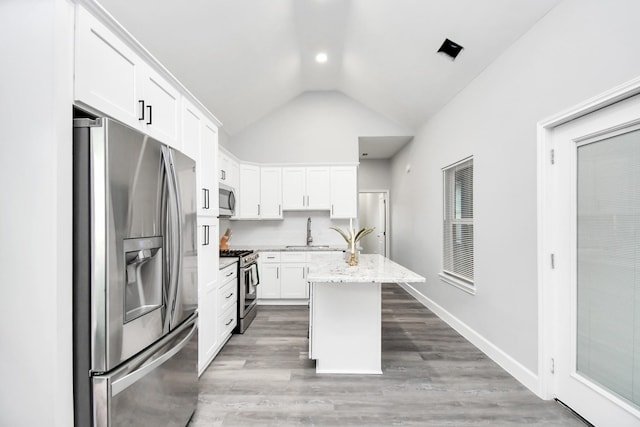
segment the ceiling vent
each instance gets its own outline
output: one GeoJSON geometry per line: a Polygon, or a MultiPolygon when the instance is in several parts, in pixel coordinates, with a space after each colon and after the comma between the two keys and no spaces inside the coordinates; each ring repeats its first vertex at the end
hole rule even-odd
{"type": "Polygon", "coordinates": [[[441,46],[438,50],[438,53],[442,53],[448,56],[454,61],[458,55],[464,48],[460,45],[446,38],[441,46]]]}

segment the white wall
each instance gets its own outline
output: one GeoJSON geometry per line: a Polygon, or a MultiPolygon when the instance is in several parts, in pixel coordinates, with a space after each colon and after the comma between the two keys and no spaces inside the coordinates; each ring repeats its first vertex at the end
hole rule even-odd
{"type": "Polygon", "coordinates": [[[359,191],[366,190],[387,190],[391,188],[391,164],[389,159],[381,159],[367,160],[361,159],[358,169],[358,187],[359,191]]]}
{"type": "Polygon", "coordinates": [[[439,305],[532,373],[537,374],[537,339],[536,144],[536,122],[640,75],[640,55],[636,54],[640,31],[637,20],[640,15],[640,3],[636,0],[564,0],[421,128],[413,140],[392,161],[392,218],[394,259],[426,277],[427,283],[416,285],[420,292],[439,305]],[[470,155],[474,155],[475,269],[476,296],[472,296],[440,281],[437,275],[441,268],[442,244],[442,207],[441,168],[470,155]],[[412,164],[411,172],[404,171],[407,164],[412,164]]]}
{"type": "Polygon", "coordinates": [[[354,100],[339,92],[328,91],[326,92],[305,92],[241,132],[232,136],[229,150],[242,160],[267,163],[293,163],[358,162],[358,136],[396,136],[413,134],[411,131],[370,110],[354,100]]]}
{"type": "Polygon", "coordinates": [[[72,137],[71,133],[72,79],[71,56],[73,17],[72,5],[66,0],[5,0],[0,3],[0,55],[3,59],[0,69],[0,156],[2,163],[0,174],[3,189],[0,193],[0,298],[2,305],[0,312],[0,377],[2,381],[0,400],[0,426],[73,426],[72,397],[72,324],[71,320],[72,216],[72,137]]]}
{"type": "Polygon", "coordinates": [[[306,245],[306,237],[307,218],[312,218],[311,228],[314,245],[346,246],[344,239],[334,230],[328,228],[334,226],[346,230],[349,224],[349,220],[333,220],[329,218],[329,212],[315,211],[304,212],[286,211],[283,220],[236,220],[220,219],[220,235],[224,234],[227,228],[232,228],[232,237],[229,241],[230,248],[241,246],[265,246],[306,245]]]}

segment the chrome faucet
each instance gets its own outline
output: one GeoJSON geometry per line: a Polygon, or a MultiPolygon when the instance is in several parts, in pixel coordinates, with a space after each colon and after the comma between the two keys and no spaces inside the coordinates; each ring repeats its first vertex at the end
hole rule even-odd
{"type": "Polygon", "coordinates": [[[307,230],[306,245],[309,246],[313,241],[313,239],[311,235],[311,219],[312,218],[308,217],[307,224],[307,230]]]}

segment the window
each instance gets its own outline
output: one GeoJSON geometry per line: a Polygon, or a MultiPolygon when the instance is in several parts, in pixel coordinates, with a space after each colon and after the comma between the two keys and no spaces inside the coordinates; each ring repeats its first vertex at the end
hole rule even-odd
{"type": "Polygon", "coordinates": [[[468,158],[443,169],[444,187],[443,250],[443,270],[441,276],[446,282],[463,289],[473,291],[474,275],[474,249],[473,226],[473,158],[468,158]]]}

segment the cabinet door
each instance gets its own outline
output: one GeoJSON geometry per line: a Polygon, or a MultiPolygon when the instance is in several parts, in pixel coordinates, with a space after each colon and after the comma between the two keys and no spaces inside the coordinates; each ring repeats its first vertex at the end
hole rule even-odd
{"type": "Polygon", "coordinates": [[[217,283],[218,274],[219,258],[218,231],[218,222],[217,218],[198,217],[198,275],[199,291],[204,292],[204,286],[208,286],[212,283],[217,283]]]}
{"type": "Polygon", "coordinates": [[[200,145],[202,137],[202,131],[203,115],[199,110],[185,99],[183,99],[181,113],[182,124],[181,141],[181,151],[198,162],[199,160],[200,145]]]}
{"type": "Polygon", "coordinates": [[[182,149],[178,142],[178,125],[179,115],[180,93],[157,73],[149,67],[145,65],[144,72],[139,74],[142,80],[140,84],[142,97],[144,101],[143,120],[141,121],[146,132],[153,137],[175,148],[182,149]]]}
{"type": "Polygon", "coordinates": [[[331,167],[331,209],[330,218],[357,218],[357,202],[358,198],[357,189],[357,168],[354,166],[349,166],[345,167],[331,167]]]}
{"type": "Polygon", "coordinates": [[[307,204],[307,209],[320,210],[330,210],[330,167],[308,167],[306,170],[306,182],[307,204]]]}
{"type": "Polygon", "coordinates": [[[77,10],[77,26],[75,34],[75,59],[74,98],[79,101],[136,128],[140,127],[139,120],[140,109],[138,101],[139,97],[139,80],[135,77],[142,72],[142,60],[123,42],[104,25],[83,8],[79,6],[77,10]]]}
{"type": "Polygon", "coordinates": [[[218,181],[228,185],[227,181],[227,177],[229,166],[229,158],[223,151],[218,151],[218,170],[219,168],[218,177],[218,181]]]}
{"type": "Polygon", "coordinates": [[[218,182],[216,178],[217,164],[218,132],[217,126],[205,119],[202,128],[202,137],[200,146],[198,175],[200,176],[200,182],[201,194],[206,195],[207,201],[203,214],[214,216],[218,215],[219,202],[218,189],[218,182]]]}
{"type": "Polygon", "coordinates": [[[303,167],[284,167],[282,170],[282,206],[283,210],[301,210],[306,208],[306,169],[303,167]]]}
{"type": "Polygon", "coordinates": [[[198,310],[199,314],[198,325],[198,370],[200,375],[204,371],[212,359],[219,343],[218,339],[219,335],[217,328],[218,319],[217,306],[217,298],[218,290],[216,286],[213,286],[200,296],[198,310]]]}
{"type": "Polygon", "coordinates": [[[258,166],[242,164],[240,167],[240,213],[239,218],[246,219],[255,219],[259,218],[260,210],[260,169],[258,166]]]}
{"type": "Polygon", "coordinates": [[[282,168],[276,167],[262,167],[260,171],[260,217],[263,219],[282,219],[282,168]]]}
{"type": "Polygon", "coordinates": [[[306,283],[306,263],[282,263],[281,266],[282,273],[281,282],[281,298],[307,298],[306,283]]]}
{"type": "Polygon", "coordinates": [[[259,263],[260,273],[260,284],[257,288],[258,299],[279,299],[281,294],[280,279],[280,263],[259,263]]]}
{"type": "Polygon", "coordinates": [[[232,331],[237,324],[237,309],[234,305],[234,307],[230,307],[225,311],[218,317],[218,340],[220,344],[226,341],[229,336],[231,335],[232,331]]]}
{"type": "Polygon", "coordinates": [[[228,180],[227,185],[228,185],[237,190],[241,189],[240,188],[240,167],[239,163],[232,158],[229,158],[229,164],[228,169],[229,167],[228,180]]]}

